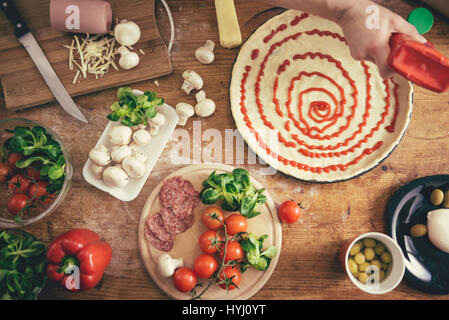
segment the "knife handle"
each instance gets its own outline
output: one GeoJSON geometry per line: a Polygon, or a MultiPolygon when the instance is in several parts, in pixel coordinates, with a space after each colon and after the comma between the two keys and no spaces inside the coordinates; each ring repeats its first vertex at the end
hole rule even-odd
{"type": "Polygon", "coordinates": [[[20,15],[17,9],[12,0],[0,0],[0,7],[1,9],[9,20],[11,20],[14,24],[14,33],[18,39],[24,35],[29,32],[28,26],[27,26],[25,22],[20,15]]]}

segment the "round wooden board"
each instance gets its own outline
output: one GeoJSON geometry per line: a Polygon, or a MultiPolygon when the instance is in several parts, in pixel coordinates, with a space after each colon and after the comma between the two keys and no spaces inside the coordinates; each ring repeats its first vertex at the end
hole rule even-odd
{"type": "MultiPolygon", "coordinates": [[[[264,248],[274,244],[277,248],[277,254],[272,260],[268,269],[264,273],[251,267],[243,274],[239,288],[228,292],[216,285],[212,286],[202,297],[202,299],[227,300],[236,299],[240,300],[249,299],[261,289],[268,280],[276,267],[281,252],[282,238],[281,224],[278,218],[276,208],[272,198],[265,192],[268,201],[263,205],[258,205],[258,209],[262,214],[248,220],[248,231],[258,235],[268,234],[268,238],[264,242],[264,248]]],[[[172,278],[163,278],[156,269],[157,261],[159,256],[164,253],[152,246],[146,238],[144,232],[145,222],[149,216],[160,211],[159,194],[163,181],[156,187],[151,193],[143,209],[138,228],[138,239],[140,254],[146,269],[155,283],[170,297],[176,299],[190,299],[190,294],[179,292],[173,285],[172,278]]],[[[192,227],[183,233],[176,235],[174,246],[168,254],[174,258],[183,257],[185,267],[193,268],[194,259],[202,253],[198,246],[198,240],[201,234],[208,229],[201,223],[201,214],[208,205],[201,203],[194,209],[194,222],[192,227]]],[[[217,173],[232,172],[234,167],[222,164],[200,164],[185,167],[169,175],[166,179],[175,176],[179,176],[191,182],[197,191],[201,191],[203,182],[215,169],[217,173]]],[[[258,188],[264,187],[252,178],[252,183],[258,188]]],[[[198,279],[198,283],[207,283],[205,279],[198,279]]],[[[231,213],[225,212],[225,217],[231,213]]],[[[201,286],[197,291],[201,292],[201,286]]],[[[215,204],[219,206],[220,202],[215,204]]]]}

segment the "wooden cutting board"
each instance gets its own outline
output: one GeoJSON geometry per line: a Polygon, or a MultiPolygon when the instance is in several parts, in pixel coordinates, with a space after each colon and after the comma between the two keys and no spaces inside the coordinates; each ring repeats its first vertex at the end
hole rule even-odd
{"type": "MultiPolygon", "coordinates": [[[[158,77],[172,73],[172,66],[167,48],[159,33],[155,19],[155,0],[109,0],[113,13],[113,22],[124,19],[136,22],[141,29],[141,40],[133,47],[140,57],[140,62],[138,66],[128,71],[122,70],[118,72],[111,68],[109,72],[101,79],[97,79],[92,75],[81,79],[80,83],[71,84],[76,71],[68,69],[69,50],[62,46],[71,44],[72,34],[54,30],[50,25],[49,10],[49,0],[14,0],[16,6],[62,82],[71,96],[75,96],[158,77]],[[145,54],[141,54],[138,49],[142,49],[145,54]]],[[[19,109],[47,103],[55,99],[25,49],[18,42],[13,33],[13,24],[0,12],[0,76],[4,93],[6,108],[11,109],[19,109]]]]}

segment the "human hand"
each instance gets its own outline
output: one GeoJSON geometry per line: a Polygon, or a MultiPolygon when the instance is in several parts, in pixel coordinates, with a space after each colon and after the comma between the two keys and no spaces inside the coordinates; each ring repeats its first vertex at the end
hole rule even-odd
{"type": "Polygon", "coordinates": [[[415,27],[398,15],[383,7],[375,4],[370,1],[356,1],[340,18],[338,22],[342,28],[352,56],[357,60],[367,60],[376,63],[378,67],[380,75],[384,78],[388,78],[394,75],[394,71],[389,66],[387,60],[391,50],[389,44],[389,40],[392,33],[401,33],[409,36],[416,41],[424,43],[427,42],[425,38],[419,34],[415,27]],[[370,24],[374,20],[367,23],[367,19],[375,19],[378,17],[378,20],[370,24]],[[376,6],[378,10],[373,7],[369,6],[376,6]],[[374,10],[378,12],[377,16],[373,16],[377,13],[374,10]],[[369,8],[373,10],[371,14],[369,8]]]}

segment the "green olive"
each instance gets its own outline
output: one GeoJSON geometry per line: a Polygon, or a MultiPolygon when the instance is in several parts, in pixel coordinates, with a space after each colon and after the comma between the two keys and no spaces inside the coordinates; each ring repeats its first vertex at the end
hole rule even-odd
{"type": "Polygon", "coordinates": [[[427,230],[427,226],[423,224],[416,224],[410,228],[410,235],[413,237],[421,237],[426,235],[428,231],[427,230]]]}
{"type": "Polygon", "coordinates": [[[370,264],[367,262],[363,262],[365,263],[360,264],[358,267],[359,272],[366,272],[366,270],[370,264]]]}
{"type": "Polygon", "coordinates": [[[360,240],[355,243],[359,244],[360,248],[361,251],[364,247],[364,245],[362,241],[360,240]]]}
{"type": "Polygon", "coordinates": [[[383,281],[385,277],[385,271],[383,270],[381,270],[379,276],[380,281],[383,281]]]}
{"type": "Polygon", "coordinates": [[[359,265],[364,263],[366,260],[364,254],[360,253],[357,253],[354,257],[355,262],[359,265]]]}
{"type": "Polygon", "coordinates": [[[378,260],[372,260],[370,263],[370,265],[375,266],[377,267],[379,271],[382,269],[382,265],[380,261],[378,260]]]}
{"type": "Polygon", "coordinates": [[[375,250],[374,252],[373,248],[367,247],[364,251],[365,258],[370,261],[374,259],[375,255],[375,250]]]}
{"type": "Polygon", "coordinates": [[[444,192],[444,199],[442,203],[442,206],[445,208],[449,208],[449,190],[448,190],[444,192]]]}
{"type": "Polygon", "coordinates": [[[365,238],[367,239],[363,239],[363,245],[364,243],[365,247],[370,248],[374,248],[376,245],[376,241],[374,239],[370,238],[365,238]]]}
{"type": "Polygon", "coordinates": [[[377,255],[381,255],[385,250],[385,246],[381,243],[377,243],[374,249],[374,250],[377,255]]]}
{"type": "Polygon", "coordinates": [[[388,270],[389,264],[384,263],[380,264],[382,265],[382,269],[386,271],[388,270]]]}
{"type": "Polygon", "coordinates": [[[442,204],[443,201],[445,197],[445,195],[442,190],[438,189],[434,189],[431,194],[430,196],[430,200],[432,204],[437,206],[441,204],[442,204]]]}
{"type": "Polygon", "coordinates": [[[360,252],[361,250],[360,244],[359,243],[355,243],[351,248],[349,253],[352,257],[353,256],[360,252]]]}
{"type": "Polygon", "coordinates": [[[366,273],[359,273],[359,274],[358,278],[360,282],[365,283],[366,283],[368,278],[368,274],[366,273]]]}
{"type": "Polygon", "coordinates": [[[351,258],[349,258],[348,261],[348,267],[351,273],[353,274],[358,271],[358,266],[355,261],[351,258]]]}
{"type": "Polygon", "coordinates": [[[387,264],[391,263],[392,259],[392,257],[390,253],[386,252],[384,252],[381,256],[381,258],[382,262],[383,262],[387,264]]]}

